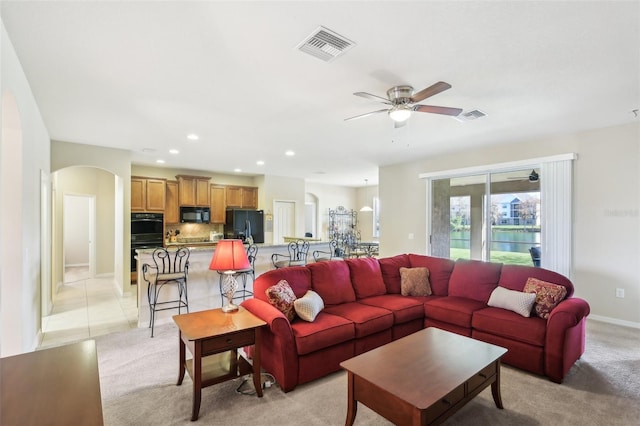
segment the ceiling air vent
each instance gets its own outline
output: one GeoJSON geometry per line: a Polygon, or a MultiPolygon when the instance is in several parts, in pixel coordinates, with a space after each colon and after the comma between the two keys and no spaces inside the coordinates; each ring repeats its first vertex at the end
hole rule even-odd
{"type": "Polygon", "coordinates": [[[355,43],[340,35],[324,27],[321,26],[296,47],[301,51],[311,55],[326,62],[330,62],[347,51],[355,45],[355,43]]]}
{"type": "Polygon", "coordinates": [[[487,114],[481,111],[476,109],[471,111],[465,112],[453,118],[457,120],[458,121],[463,122],[472,121],[487,116],[487,114]]]}

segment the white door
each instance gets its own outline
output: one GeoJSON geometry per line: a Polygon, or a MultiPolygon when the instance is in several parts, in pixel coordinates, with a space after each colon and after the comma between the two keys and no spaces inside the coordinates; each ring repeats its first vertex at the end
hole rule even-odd
{"type": "Polygon", "coordinates": [[[295,202],[285,201],[274,201],[274,219],[273,240],[273,244],[284,244],[284,240],[283,237],[295,237],[295,202]]]}
{"type": "Polygon", "coordinates": [[[95,232],[95,200],[94,196],[70,195],[65,194],[63,202],[63,251],[64,273],[64,282],[72,282],[93,277],[95,273],[95,260],[93,243],[95,232]]]}

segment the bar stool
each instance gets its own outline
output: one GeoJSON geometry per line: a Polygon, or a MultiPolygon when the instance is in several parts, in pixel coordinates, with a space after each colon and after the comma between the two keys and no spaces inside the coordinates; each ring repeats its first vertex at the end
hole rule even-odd
{"type": "Polygon", "coordinates": [[[189,312],[187,289],[187,281],[190,251],[187,247],[182,247],[174,251],[170,251],[164,248],[156,248],[153,253],[152,257],[155,265],[144,264],[142,269],[144,278],[148,284],[147,291],[150,314],[149,328],[151,328],[151,337],[153,337],[156,312],[171,309],[178,309],[179,315],[183,306],[189,312]],[[160,300],[160,294],[162,290],[167,284],[175,284],[178,292],[178,299],[164,300],[160,300]]]}
{"type": "Polygon", "coordinates": [[[309,242],[307,241],[298,240],[294,242],[290,242],[287,247],[289,255],[277,253],[272,254],[272,264],[277,269],[292,266],[304,266],[307,262],[307,256],[309,249],[309,242]]]}

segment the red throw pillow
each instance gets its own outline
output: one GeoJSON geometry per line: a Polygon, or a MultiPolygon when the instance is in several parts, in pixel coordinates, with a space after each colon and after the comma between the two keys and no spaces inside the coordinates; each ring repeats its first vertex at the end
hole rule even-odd
{"type": "Polygon", "coordinates": [[[523,290],[525,293],[535,293],[536,297],[534,306],[534,310],[539,317],[546,319],[548,319],[551,312],[567,295],[567,290],[564,286],[551,283],[530,277],[527,281],[523,290]]]}
{"type": "Polygon", "coordinates": [[[294,304],[296,297],[292,289],[286,280],[281,280],[276,284],[266,289],[265,293],[270,304],[274,306],[284,314],[290,322],[295,318],[296,313],[294,308],[294,304]]]}

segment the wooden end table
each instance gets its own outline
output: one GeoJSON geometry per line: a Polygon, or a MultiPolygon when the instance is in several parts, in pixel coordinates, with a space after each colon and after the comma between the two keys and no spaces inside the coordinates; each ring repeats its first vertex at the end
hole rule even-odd
{"type": "Polygon", "coordinates": [[[427,328],[343,362],[341,366],[348,371],[348,408],[346,425],[353,425],[359,401],[395,424],[417,425],[440,424],[491,384],[493,400],[498,408],[503,409],[500,392],[500,358],[508,351],[504,348],[434,328],[427,328]]]}
{"type": "Polygon", "coordinates": [[[201,389],[219,383],[239,377],[248,373],[253,369],[253,381],[258,397],[263,396],[260,375],[260,350],[261,328],[267,324],[240,306],[238,311],[226,313],[219,309],[209,310],[172,316],[179,329],[179,373],[177,385],[181,385],[187,370],[193,382],[193,404],[191,421],[198,420],[201,399],[201,389]],[[255,344],[252,367],[242,356],[238,357],[237,349],[246,346],[255,344]],[[186,346],[192,354],[192,359],[186,359],[186,346]]]}

